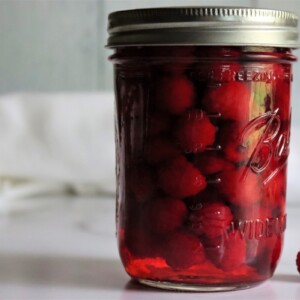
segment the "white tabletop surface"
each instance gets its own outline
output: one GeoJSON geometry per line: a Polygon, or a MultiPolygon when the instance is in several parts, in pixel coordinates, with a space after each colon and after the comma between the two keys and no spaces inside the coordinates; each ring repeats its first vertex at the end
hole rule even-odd
{"type": "Polygon", "coordinates": [[[284,251],[274,277],[270,280],[257,287],[248,290],[219,293],[183,293],[163,291],[141,286],[131,281],[124,271],[118,256],[114,231],[114,198],[108,196],[102,199],[88,198],[54,197],[18,200],[22,205],[9,214],[0,214],[0,299],[6,300],[15,299],[29,300],[58,299],[74,299],[127,300],[170,299],[174,300],[181,299],[225,299],[254,300],[300,299],[300,276],[297,272],[295,264],[295,255],[300,248],[299,227],[300,206],[288,205],[288,221],[284,251]]]}

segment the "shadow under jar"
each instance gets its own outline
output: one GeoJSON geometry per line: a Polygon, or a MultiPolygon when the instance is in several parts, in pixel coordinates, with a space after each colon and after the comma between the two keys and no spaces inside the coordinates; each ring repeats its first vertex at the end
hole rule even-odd
{"type": "Polygon", "coordinates": [[[238,8],[167,8],[117,12],[110,15],[108,46],[116,50],[112,57],[115,73],[116,115],[115,119],[116,145],[117,205],[116,209],[117,231],[120,255],[126,271],[133,278],[144,284],[165,289],[200,291],[224,291],[251,287],[271,277],[275,269],[282,250],[283,235],[286,225],[285,201],[286,191],[286,172],[289,149],[291,110],[290,106],[291,64],[295,59],[290,50],[297,46],[297,17],[291,13],[269,10],[238,8]]]}

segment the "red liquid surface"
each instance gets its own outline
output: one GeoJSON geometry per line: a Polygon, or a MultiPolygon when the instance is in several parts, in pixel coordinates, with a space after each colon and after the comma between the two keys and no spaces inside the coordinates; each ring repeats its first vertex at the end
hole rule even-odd
{"type": "Polygon", "coordinates": [[[134,278],[195,284],[219,285],[256,283],[265,280],[273,274],[281,252],[285,221],[286,169],[289,145],[290,113],[290,91],[291,73],[288,52],[243,52],[240,48],[196,47],[150,47],[121,49],[115,54],[116,94],[117,98],[116,113],[117,193],[117,230],[121,257],[127,273],[134,278]]]}

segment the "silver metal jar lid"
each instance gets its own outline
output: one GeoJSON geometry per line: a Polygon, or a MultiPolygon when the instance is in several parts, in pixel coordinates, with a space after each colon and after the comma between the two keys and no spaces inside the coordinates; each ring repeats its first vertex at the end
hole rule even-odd
{"type": "Polygon", "coordinates": [[[111,48],[127,46],[182,45],[203,45],[222,46],[226,45],[243,46],[260,46],[294,48],[298,48],[298,32],[297,28],[298,18],[294,13],[284,11],[265,9],[258,9],[241,7],[237,8],[229,7],[172,7],[168,8],[141,9],[113,12],[109,16],[109,21],[108,30],[109,36],[107,46],[111,48]]]}

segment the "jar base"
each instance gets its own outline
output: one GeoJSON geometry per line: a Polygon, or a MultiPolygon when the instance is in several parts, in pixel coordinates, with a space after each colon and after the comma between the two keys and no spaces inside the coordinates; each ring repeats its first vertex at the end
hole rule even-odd
{"type": "Polygon", "coordinates": [[[234,284],[214,285],[207,285],[182,283],[178,283],[163,281],[154,281],[146,279],[135,279],[141,284],[146,285],[152,287],[161,289],[177,291],[198,292],[221,292],[239,290],[248,289],[256,286],[262,283],[264,281],[245,284],[234,284]]]}

